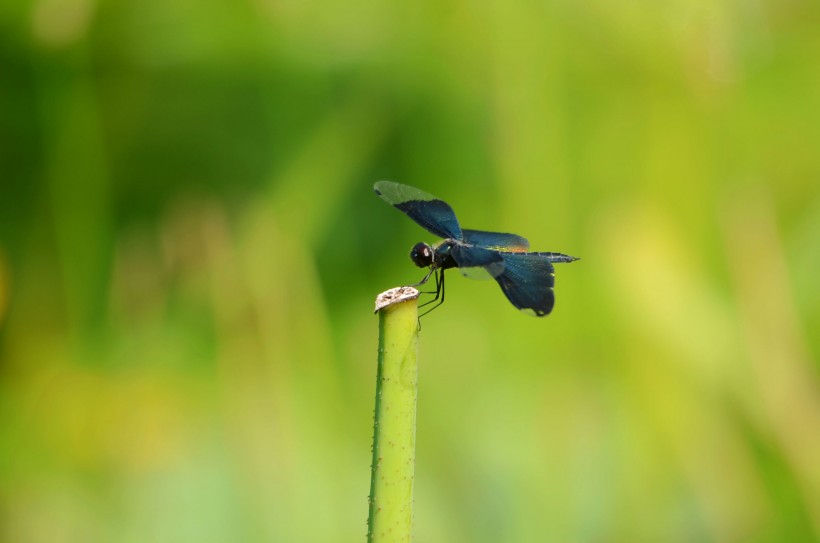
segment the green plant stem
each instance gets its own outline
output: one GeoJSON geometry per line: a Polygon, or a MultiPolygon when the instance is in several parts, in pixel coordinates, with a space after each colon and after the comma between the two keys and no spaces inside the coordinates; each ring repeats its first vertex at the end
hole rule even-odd
{"type": "Polygon", "coordinates": [[[379,344],[371,482],[368,527],[368,543],[408,542],[412,541],[417,385],[418,301],[412,299],[390,305],[379,311],[379,344]]]}

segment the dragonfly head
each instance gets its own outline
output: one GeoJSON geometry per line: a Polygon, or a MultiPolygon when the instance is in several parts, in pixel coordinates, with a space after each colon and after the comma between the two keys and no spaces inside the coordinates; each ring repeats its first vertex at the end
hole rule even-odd
{"type": "Polygon", "coordinates": [[[411,260],[419,267],[427,267],[433,264],[434,260],[434,252],[431,246],[423,242],[418,242],[412,249],[410,255],[411,260]]]}

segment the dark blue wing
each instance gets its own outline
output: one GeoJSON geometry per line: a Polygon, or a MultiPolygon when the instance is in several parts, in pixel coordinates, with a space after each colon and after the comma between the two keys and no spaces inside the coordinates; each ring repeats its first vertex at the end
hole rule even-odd
{"type": "Polygon", "coordinates": [[[505,264],[503,256],[500,252],[475,246],[466,246],[459,244],[453,244],[450,249],[450,254],[457,264],[460,271],[466,276],[475,279],[495,278],[503,273],[505,264]]]}
{"type": "Polygon", "coordinates": [[[498,251],[511,252],[527,252],[529,249],[529,243],[527,239],[514,234],[491,232],[463,229],[463,241],[468,244],[484,247],[498,251]]]}
{"type": "Polygon", "coordinates": [[[430,232],[440,237],[461,240],[463,235],[460,225],[452,208],[445,202],[432,195],[410,186],[388,181],[379,181],[374,186],[374,190],[378,196],[406,214],[418,224],[430,232]]]}
{"type": "Polygon", "coordinates": [[[502,256],[504,263],[503,272],[495,277],[502,290],[512,304],[517,308],[531,315],[538,316],[545,316],[552,311],[554,304],[554,268],[547,256],[537,253],[497,253],[502,256]]]}

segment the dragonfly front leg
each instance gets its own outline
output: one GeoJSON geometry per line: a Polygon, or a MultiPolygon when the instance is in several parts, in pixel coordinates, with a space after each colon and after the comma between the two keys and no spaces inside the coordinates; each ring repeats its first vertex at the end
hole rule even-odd
{"type": "MultiPolygon", "coordinates": [[[[430,268],[430,270],[425,276],[422,280],[415,284],[409,286],[411,286],[416,287],[425,284],[429,279],[431,275],[437,271],[437,267],[433,264],[430,268]]],[[[436,274],[437,286],[437,290],[438,288],[438,277],[436,274]]]]}

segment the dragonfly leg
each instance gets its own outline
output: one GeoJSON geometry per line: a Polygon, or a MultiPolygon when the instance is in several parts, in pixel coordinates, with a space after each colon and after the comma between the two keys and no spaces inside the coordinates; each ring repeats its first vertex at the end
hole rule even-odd
{"type": "Polygon", "coordinates": [[[444,302],[445,294],[444,270],[442,268],[436,275],[436,292],[433,299],[419,306],[422,307],[432,303],[437,302],[434,306],[422,313],[419,317],[420,318],[438,307],[444,302]]]}
{"type": "MultiPolygon", "coordinates": [[[[424,284],[428,281],[430,277],[437,269],[435,265],[434,265],[430,267],[430,270],[425,276],[422,280],[415,284],[409,286],[411,286],[416,287],[424,284]]],[[[438,282],[438,277],[436,274],[436,279],[438,282]]]]}
{"type": "MultiPolygon", "coordinates": [[[[434,302],[438,299],[441,289],[439,275],[439,273],[435,273],[435,279],[436,287],[435,291],[426,291],[422,293],[427,294],[435,294],[434,298],[420,305],[419,307],[422,307],[434,302]]],[[[430,274],[428,276],[419,284],[423,284],[428,279],[430,274]]]]}

